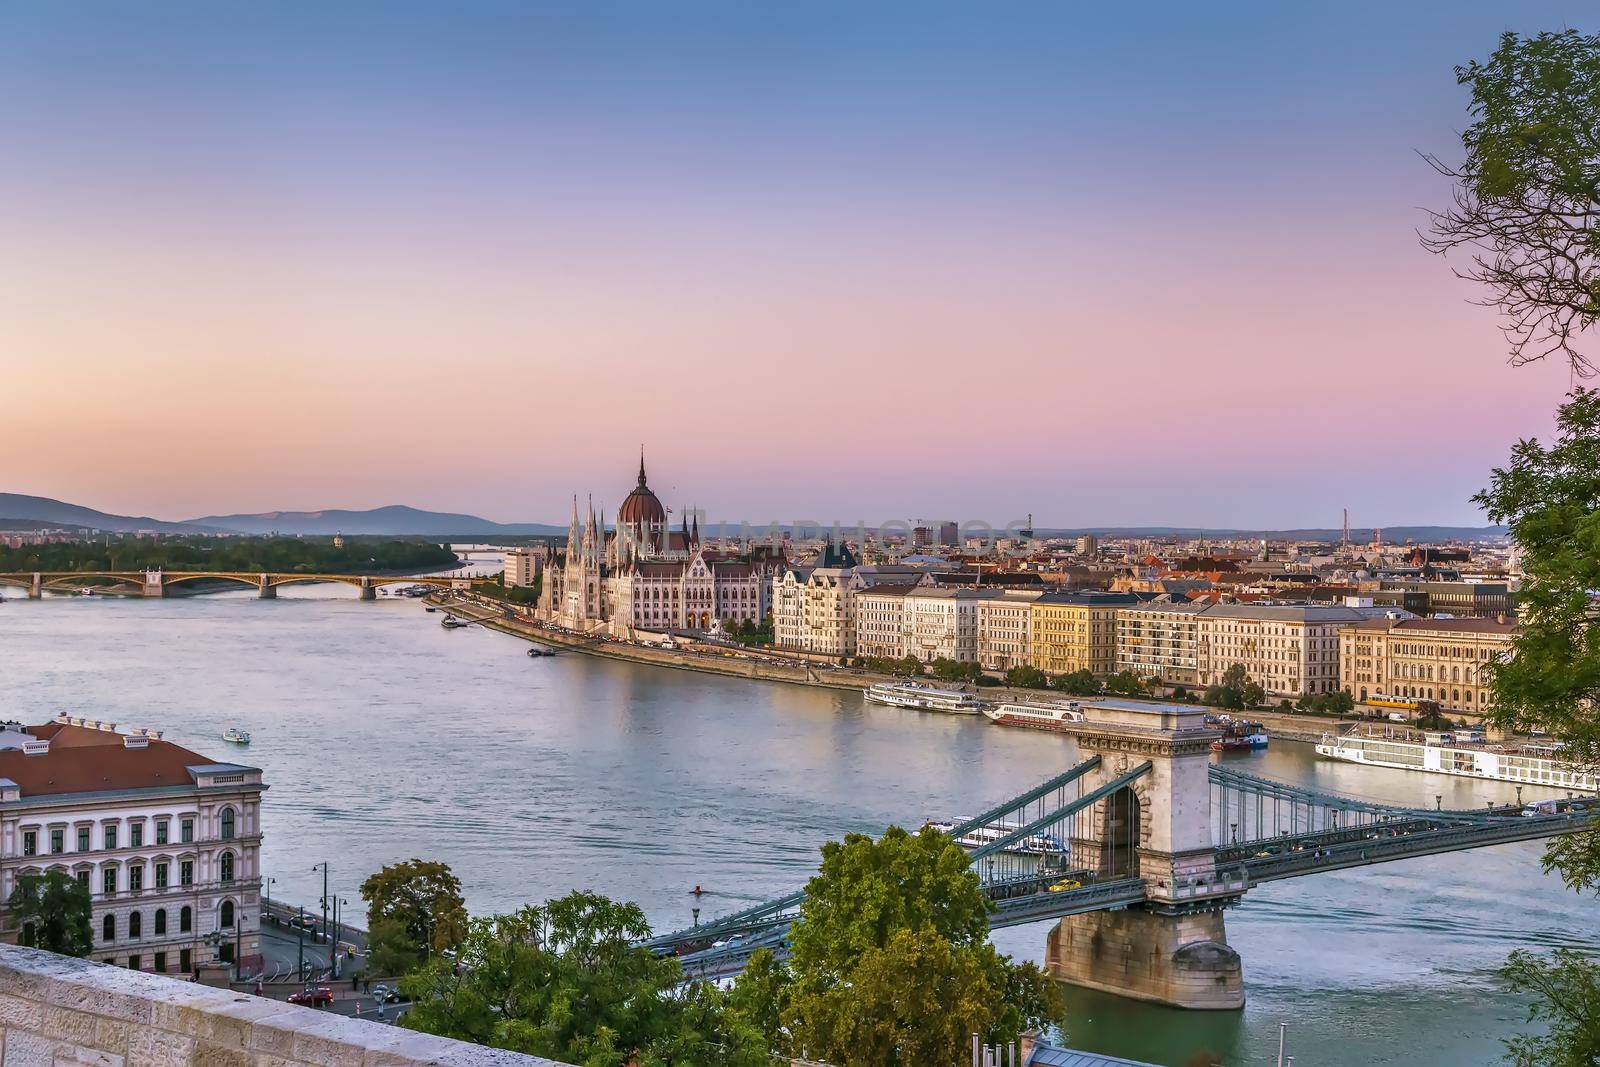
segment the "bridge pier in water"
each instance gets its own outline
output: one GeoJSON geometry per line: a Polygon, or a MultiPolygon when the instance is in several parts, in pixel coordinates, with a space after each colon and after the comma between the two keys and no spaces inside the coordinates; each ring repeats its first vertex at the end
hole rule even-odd
{"type": "Polygon", "coordinates": [[[1124,910],[1092,912],[1065,917],[1048,933],[1045,966],[1053,975],[1069,983],[1133,998],[1186,1009],[1232,1010],[1244,1007],[1242,957],[1227,944],[1222,908],[1171,914],[1138,905],[1124,910]]]}
{"type": "Polygon", "coordinates": [[[1100,763],[1082,779],[1084,792],[1111,784],[1146,762],[1150,770],[1101,799],[1076,822],[1071,841],[1074,867],[1089,869],[1098,879],[1140,878],[1146,885],[1146,901],[1124,909],[1087,912],[1062,918],[1048,935],[1046,966],[1060,981],[1181,1008],[1220,1010],[1242,1008],[1244,1001],[1242,961],[1227,943],[1222,909],[1244,891],[1217,873],[1212,828],[1209,743],[1219,734],[1204,724],[1204,709],[1178,705],[1139,705],[1111,702],[1089,706],[1089,720],[1066,728],[1078,743],[1081,759],[1099,755],[1100,763]]]}
{"type": "Polygon", "coordinates": [[[43,578],[42,574],[38,572],[34,572],[31,576],[27,594],[29,599],[42,599],[43,595],[43,578]]]}
{"type": "Polygon", "coordinates": [[[278,592],[276,585],[272,584],[270,575],[264,573],[260,575],[258,583],[258,599],[276,599],[278,592]]]}
{"type": "Polygon", "coordinates": [[[359,599],[363,601],[368,601],[375,600],[377,596],[377,588],[371,581],[370,577],[362,577],[359,586],[359,599]]]}
{"type": "Polygon", "coordinates": [[[164,598],[166,586],[161,569],[145,570],[141,591],[141,595],[148,598],[164,598]]]}

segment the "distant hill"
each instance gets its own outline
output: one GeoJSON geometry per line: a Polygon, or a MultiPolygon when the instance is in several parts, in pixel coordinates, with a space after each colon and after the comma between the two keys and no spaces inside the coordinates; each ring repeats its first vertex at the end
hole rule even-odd
{"type": "Polygon", "coordinates": [[[567,528],[535,523],[505,524],[466,514],[432,512],[401,505],[392,505],[366,510],[279,511],[249,514],[214,515],[188,520],[191,524],[251,534],[322,535],[445,535],[488,534],[523,536],[551,536],[565,533],[567,528]]]}
{"type": "Polygon", "coordinates": [[[58,527],[87,528],[118,532],[152,531],[166,533],[217,533],[223,530],[197,523],[173,522],[146,517],[115,515],[49,498],[9,493],[0,493],[0,527],[4,529],[6,520],[28,523],[25,528],[58,527]]]}

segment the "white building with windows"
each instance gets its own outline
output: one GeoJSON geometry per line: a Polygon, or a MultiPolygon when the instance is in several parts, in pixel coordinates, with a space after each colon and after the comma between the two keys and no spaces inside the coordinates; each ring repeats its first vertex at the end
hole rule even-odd
{"type": "MultiPolygon", "coordinates": [[[[260,963],[260,799],[265,787],[259,769],[210,759],[164,740],[160,732],[63,715],[44,725],[0,724],[0,903],[8,899],[22,877],[60,870],[89,888],[92,905],[93,960],[139,970],[186,975],[209,963],[239,961],[242,975],[254,974],[260,963]]],[[[27,943],[32,934],[0,910],[0,933],[7,941],[27,943]]]]}
{"type": "Polygon", "coordinates": [[[1002,590],[928,587],[918,589],[904,598],[903,626],[905,633],[905,653],[925,662],[941,659],[964,663],[978,661],[978,624],[980,603],[1002,597],[1002,590]]]}
{"type": "Polygon", "coordinates": [[[532,587],[541,575],[547,550],[543,544],[523,547],[514,547],[506,551],[504,559],[504,585],[509,588],[532,587]]]}
{"type": "Polygon", "coordinates": [[[1033,603],[1045,594],[1040,590],[1006,590],[1001,595],[980,600],[977,605],[978,661],[985,670],[1003,672],[1018,667],[1029,665],[1032,647],[1032,627],[1033,603]]]}

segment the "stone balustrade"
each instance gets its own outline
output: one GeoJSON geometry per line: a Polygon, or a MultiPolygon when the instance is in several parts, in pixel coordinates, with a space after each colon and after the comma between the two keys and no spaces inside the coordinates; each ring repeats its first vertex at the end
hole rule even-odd
{"type": "Polygon", "coordinates": [[[0,945],[0,1062],[6,1067],[417,1067],[563,1067],[555,1061],[415,1033],[399,1027],[334,1015],[330,1012],[10,945],[0,945]]]}

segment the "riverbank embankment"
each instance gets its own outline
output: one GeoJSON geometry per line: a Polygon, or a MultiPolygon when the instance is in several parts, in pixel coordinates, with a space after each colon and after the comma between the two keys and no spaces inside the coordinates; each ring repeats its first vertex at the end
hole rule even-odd
{"type": "MultiPolygon", "coordinates": [[[[877,683],[904,680],[894,676],[852,668],[808,663],[786,663],[730,651],[726,652],[663,648],[575,634],[522,622],[460,597],[433,596],[428,601],[446,607],[458,616],[528,641],[610,659],[759,680],[858,691],[877,683]]],[[[1315,743],[1325,733],[1362,720],[1263,710],[1240,713],[1264,724],[1272,734],[1287,739],[1315,743]]],[[[980,689],[983,698],[995,702],[1062,699],[1058,693],[1001,686],[980,689]]]]}

